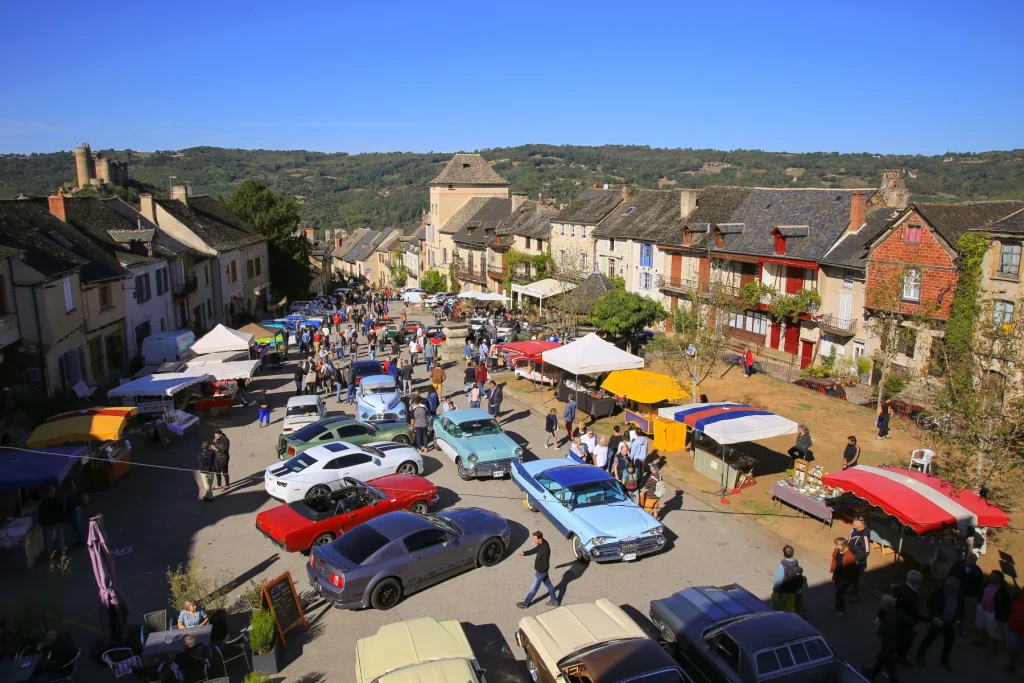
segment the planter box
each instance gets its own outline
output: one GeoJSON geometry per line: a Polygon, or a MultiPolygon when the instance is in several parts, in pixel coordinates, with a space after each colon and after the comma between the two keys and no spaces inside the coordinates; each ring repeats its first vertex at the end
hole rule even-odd
{"type": "Polygon", "coordinates": [[[258,673],[273,675],[279,673],[282,647],[275,637],[274,646],[270,652],[260,654],[252,653],[252,660],[253,670],[258,673]]]}

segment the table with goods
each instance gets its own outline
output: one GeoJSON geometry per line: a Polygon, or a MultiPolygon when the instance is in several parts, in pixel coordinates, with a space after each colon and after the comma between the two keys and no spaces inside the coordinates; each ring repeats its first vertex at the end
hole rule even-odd
{"type": "Polygon", "coordinates": [[[770,490],[773,499],[781,505],[785,503],[797,509],[802,513],[820,520],[831,527],[833,511],[830,505],[833,495],[833,489],[822,484],[821,478],[825,473],[821,466],[812,464],[802,459],[797,459],[794,463],[793,475],[789,478],[775,482],[770,490]]]}

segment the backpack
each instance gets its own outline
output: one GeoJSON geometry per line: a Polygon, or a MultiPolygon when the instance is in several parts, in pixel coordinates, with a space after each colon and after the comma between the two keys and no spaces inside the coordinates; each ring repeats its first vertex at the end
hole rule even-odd
{"type": "Polygon", "coordinates": [[[654,496],[660,499],[664,497],[666,492],[665,484],[663,479],[658,479],[655,486],[654,496]]]}

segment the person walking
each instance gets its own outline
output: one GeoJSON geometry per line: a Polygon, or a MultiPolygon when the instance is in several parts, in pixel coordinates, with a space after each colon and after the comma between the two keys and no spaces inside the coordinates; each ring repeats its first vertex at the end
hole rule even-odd
{"type": "Polygon", "coordinates": [[[304,380],[305,374],[304,362],[301,362],[296,365],[294,373],[294,378],[296,389],[296,396],[302,395],[302,385],[304,380]]]}
{"type": "Polygon", "coordinates": [[[66,496],[64,501],[66,517],[72,528],[77,540],[76,546],[85,546],[88,536],[85,521],[83,506],[88,503],[89,499],[87,494],[79,490],[75,482],[71,479],[70,484],[70,489],[66,496]]]}
{"type": "Polygon", "coordinates": [[[465,369],[464,370],[464,384],[466,388],[467,397],[468,395],[470,386],[475,383],[475,368],[471,360],[467,360],[465,369]]]}
{"type": "Polygon", "coordinates": [[[641,505],[646,511],[657,519],[659,501],[665,496],[665,483],[660,473],[660,469],[657,463],[650,464],[650,471],[644,485],[644,491],[642,496],[641,505]]]}
{"type": "Polygon", "coordinates": [[[628,460],[625,472],[623,474],[621,480],[628,496],[631,500],[638,501],[639,479],[639,474],[634,461],[628,460]]]}
{"type": "Polygon", "coordinates": [[[473,354],[473,348],[471,343],[467,338],[467,342],[464,348],[464,354],[467,364],[472,360],[473,354]]]}
{"type": "Polygon", "coordinates": [[[432,373],[432,368],[437,352],[437,346],[424,338],[423,347],[423,354],[426,366],[427,373],[432,373]]]}
{"type": "Polygon", "coordinates": [[[646,435],[637,428],[635,435],[630,445],[630,458],[634,461],[638,470],[642,470],[646,461],[648,450],[648,441],[646,435]]]}
{"type": "Polygon", "coordinates": [[[417,342],[415,338],[411,336],[408,346],[411,364],[414,366],[417,364],[417,359],[419,347],[417,342]]]}
{"type": "Polygon", "coordinates": [[[891,683],[899,683],[899,653],[910,648],[914,639],[914,621],[904,612],[897,608],[897,599],[891,595],[884,595],[881,600],[879,623],[877,634],[880,640],[880,649],[873,667],[862,667],[862,672],[869,681],[873,681],[884,670],[891,683]]]}
{"type": "Polygon", "coordinates": [[[861,448],[857,443],[857,437],[852,435],[848,437],[848,442],[843,453],[843,463],[842,468],[843,470],[857,466],[861,452],[861,448]]]}
{"type": "Polygon", "coordinates": [[[474,377],[481,394],[485,391],[485,386],[488,379],[488,375],[485,363],[481,362],[476,365],[474,377]]]}
{"type": "Polygon", "coordinates": [[[430,378],[431,384],[439,396],[443,395],[443,384],[446,380],[447,376],[443,368],[439,364],[430,371],[430,378]]]}
{"type": "Polygon", "coordinates": [[[428,420],[428,412],[427,408],[422,401],[417,400],[412,411],[412,415],[411,422],[414,429],[416,445],[417,450],[421,453],[425,453],[429,442],[427,434],[428,420]]]}
{"type": "Polygon", "coordinates": [[[64,532],[67,519],[64,502],[56,497],[56,486],[47,486],[45,498],[39,502],[37,512],[40,524],[43,530],[45,546],[45,553],[47,558],[51,557],[56,552],[63,555],[66,551],[64,532]]]}
{"type": "Polygon", "coordinates": [[[258,412],[258,423],[261,429],[264,425],[264,419],[266,427],[271,424],[271,402],[266,390],[262,388],[257,402],[258,412]]]}
{"type": "Polygon", "coordinates": [[[608,437],[602,437],[594,448],[592,454],[595,465],[608,473],[611,469],[612,458],[609,450],[608,441],[608,437]]]}
{"type": "Polygon", "coordinates": [[[214,475],[216,471],[216,451],[211,445],[209,441],[204,441],[201,446],[201,450],[198,456],[198,470],[203,486],[203,495],[202,500],[207,501],[213,500],[214,479],[214,475]]]}
{"type": "Polygon", "coordinates": [[[230,441],[221,430],[214,431],[214,447],[216,451],[215,465],[216,469],[216,484],[215,489],[227,489],[230,485],[229,467],[230,453],[230,441]]]}
{"type": "Polygon", "coordinates": [[[889,431],[889,424],[892,412],[891,403],[889,399],[885,399],[879,406],[877,416],[877,422],[878,432],[876,436],[876,440],[884,438],[891,438],[889,431]]]}
{"type": "MultiPolygon", "coordinates": [[[[904,583],[892,586],[890,593],[896,600],[897,610],[904,612],[914,625],[915,630],[917,624],[928,621],[927,617],[921,613],[919,593],[923,580],[922,574],[915,569],[908,572],[904,583]]],[[[913,637],[898,653],[898,660],[902,665],[913,666],[907,657],[913,643],[913,637]]]]}
{"type": "Polygon", "coordinates": [[[545,418],[545,426],[544,428],[546,435],[544,448],[547,449],[554,445],[556,445],[557,441],[556,433],[558,428],[558,421],[555,409],[551,408],[545,418]]]}
{"type": "Polygon", "coordinates": [[[918,666],[925,666],[925,654],[935,640],[941,635],[943,640],[940,656],[940,664],[945,670],[953,671],[949,659],[957,633],[957,626],[962,618],[964,603],[960,588],[960,581],[955,577],[947,577],[944,587],[938,588],[930,595],[926,603],[928,618],[930,619],[926,633],[917,649],[915,661],[918,666]]]}
{"type": "Polygon", "coordinates": [[[1010,615],[1012,601],[1005,583],[1005,576],[1001,571],[995,570],[989,574],[988,583],[982,591],[982,596],[975,613],[975,625],[982,637],[973,643],[980,646],[987,646],[987,657],[996,657],[1000,641],[1004,639],[1005,628],[1010,615]]]}
{"type": "Polygon", "coordinates": [[[749,378],[753,371],[753,366],[754,358],[750,349],[746,348],[742,356],[742,363],[745,377],[749,378]]]}
{"type": "Polygon", "coordinates": [[[810,461],[814,459],[808,454],[812,445],[812,440],[807,425],[801,424],[798,427],[798,434],[795,444],[788,452],[789,456],[794,459],[802,459],[810,461]]]}
{"type": "MultiPolygon", "coordinates": [[[[986,582],[984,574],[977,564],[977,556],[972,552],[968,552],[966,557],[954,563],[946,575],[958,578],[960,582],[960,593],[964,602],[964,615],[973,620],[982,591],[986,582]]],[[[966,618],[961,620],[961,636],[965,630],[966,618]]]]}
{"type": "Polygon", "coordinates": [[[407,396],[411,394],[412,390],[413,366],[411,362],[406,362],[406,364],[401,368],[400,375],[402,383],[402,393],[407,396]]]}
{"type": "Polygon", "coordinates": [[[851,531],[847,541],[849,547],[856,559],[858,569],[857,574],[851,582],[848,598],[850,602],[859,602],[860,579],[866,571],[867,564],[871,549],[869,533],[865,525],[865,520],[861,517],[856,517],[853,522],[851,531]]]}
{"type": "Polygon", "coordinates": [[[609,453],[614,457],[619,452],[619,446],[623,440],[621,433],[621,428],[618,424],[613,427],[613,433],[608,442],[609,453]]]}
{"type": "Polygon", "coordinates": [[[440,398],[435,388],[432,386],[429,391],[427,397],[427,405],[428,411],[431,416],[436,416],[440,403],[440,398]]]}
{"type": "Polygon", "coordinates": [[[550,546],[544,538],[542,531],[538,530],[533,533],[532,539],[534,547],[526,551],[519,552],[519,556],[526,556],[535,555],[534,564],[535,577],[531,588],[524,600],[516,603],[518,608],[525,609],[529,608],[541,585],[545,586],[548,591],[549,600],[545,603],[549,606],[558,606],[555,589],[549,578],[550,558],[550,546]]]}
{"type": "Polygon", "coordinates": [[[347,388],[346,391],[346,403],[351,404],[354,402],[356,393],[356,378],[354,366],[355,361],[354,358],[349,363],[346,369],[346,376],[345,374],[347,388]]]}
{"type": "Polygon", "coordinates": [[[793,547],[787,544],[783,548],[783,558],[777,568],[773,583],[773,590],[770,601],[771,609],[792,613],[798,613],[797,602],[798,596],[807,583],[803,573],[803,569],[794,556],[795,552],[793,547]]]}
{"type": "Polygon", "coordinates": [[[835,538],[830,569],[835,591],[835,604],[828,610],[836,612],[838,618],[844,618],[846,607],[845,595],[857,570],[855,557],[849,549],[846,539],[835,538]]]}
{"type": "Polygon", "coordinates": [[[630,462],[629,457],[629,448],[626,443],[620,442],[617,451],[612,455],[613,465],[613,473],[617,480],[623,482],[623,476],[627,469],[630,462]]]}
{"type": "Polygon", "coordinates": [[[469,408],[479,408],[481,401],[481,390],[477,384],[473,384],[470,389],[469,396],[469,408]]]}
{"type": "Polygon", "coordinates": [[[571,441],[573,437],[573,424],[576,420],[577,404],[575,395],[570,395],[569,400],[563,411],[563,419],[566,432],[566,442],[571,441]]]}
{"type": "Polygon", "coordinates": [[[502,387],[497,385],[495,381],[491,379],[490,384],[490,390],[488,396],[488,413],[497,420],[500,415],[500,409],[503,398],[503,392],[502,387]]]}

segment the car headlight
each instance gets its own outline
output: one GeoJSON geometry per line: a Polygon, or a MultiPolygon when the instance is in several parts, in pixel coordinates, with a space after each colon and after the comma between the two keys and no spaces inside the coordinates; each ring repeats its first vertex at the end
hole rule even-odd
{"type": "Polygon", "coordinates": [[[515,454],[517,458],[521,458],[522,457],[524,452],[522,447],[517,447],[515,450],[515,454]]]}
{"type": "Polygon", "coordinates": [[[472,463],[476,463],[478,459],[478,455],[470,453],[467,458],[468,462],[472,463]]]}
{"type": "Polygon", "coordinates": [[[604,536],[595,536],[590,540],[590,544],[595,545],[601,545],[613,540],[612,537],[604,536]]]}
{"type": "Polygon", "coordinates": [[[648,530],[643,533],[651,535],[664,535],[664,527],[659,526],[648,530]]]}

